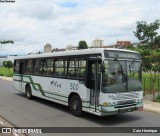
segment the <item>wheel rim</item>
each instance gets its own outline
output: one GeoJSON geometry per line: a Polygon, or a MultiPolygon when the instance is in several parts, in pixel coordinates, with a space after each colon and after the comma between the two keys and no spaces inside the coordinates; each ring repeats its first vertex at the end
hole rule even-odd
{"type": "Polygon", "coordinates": [[[30,94],[28,90],[27,92],[27,96],[30,97],[30,94]]]}
{"type": "Polygon", "coordinates": [[[75,100],[74,102],[73,100],[72,107],[74,111],[78,110],[79,106],[78,101],[75,100]]]}

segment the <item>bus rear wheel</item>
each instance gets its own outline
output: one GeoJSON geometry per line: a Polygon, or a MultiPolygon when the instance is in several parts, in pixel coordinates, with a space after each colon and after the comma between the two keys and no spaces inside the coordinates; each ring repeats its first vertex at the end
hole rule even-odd
{"type": "Polygon", "coordinates": [[[33,99],[32,93],[30,85],[27,85],[26,88],[26,97],[31,100],[32,99],[33,99]]]}
{"type": "Polygon", "coordinates": [[[73,115],[78,117],[82,115],[82,103],[80,97],[77,95],[73,95],[70,100],[69,106],[70,108],[70,110],[73,115]]]}

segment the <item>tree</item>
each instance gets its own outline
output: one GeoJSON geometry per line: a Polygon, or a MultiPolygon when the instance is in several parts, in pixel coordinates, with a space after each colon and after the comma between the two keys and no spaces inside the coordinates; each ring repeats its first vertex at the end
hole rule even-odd
{"type": "Polygon", "coordinates": [[[10,40],[6,41],[0,41],[0,44],[6,44],[10,43],[14,44],[14,41],[10,40]]]}
{"type": "Polygon", "coordinates": [[[88,49],[88,45],[87,45],[86,41],[79,41],[78,46],[79,51],[81,49],[88,49]]]}
{"type": "Polygon", "coordinates": [[[6,46],[3,44],[8,44],[10,43],[14,44],[14,41],[10,40],[6,41],[0,41],[0,44],[2,44],[0,47],[0,48],[4,46],[6,46]]]}
{"type": "Polygon", "coordinates": [[[13,63],[10,61],[4,61],[3,64],[4,67],[8,69],[9,75],[10,73],[9,69],[12,68],[13,68],[13,63]]]}
{"type": "Polygon", "coordinates": [[[143,71],[145,72],[149,72],[151,77],[151,88],[153,95],[153,100],[155,100],[155,96],[154,85],[159,76],[160,70],[160,54],[158,50],[160,43],[160,36],[157,31],[160,27],[160,21],[158,20],[156,20],[152,23],[148,23],[144,21],[138,21],[137,24],[136,31],[133,32],[136,37],[137,37],[140,42],[140,46],[139,46],[141,51],[140,52],[142,57],[142,61],[143,71]]]}

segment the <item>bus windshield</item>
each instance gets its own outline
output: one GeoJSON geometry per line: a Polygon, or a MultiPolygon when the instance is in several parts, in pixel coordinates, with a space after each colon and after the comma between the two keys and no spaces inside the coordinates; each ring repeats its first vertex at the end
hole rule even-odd
{"type": "Polygon", "coordinates": [[[102,78],[102,92],[106,93],[109,92],[114,92],[112,93],[119,92],[123,92],[136,91],[140,91],[142,90],[141,79],[141,63],[140,61],[130,60],[105,60],[104,63],[105,70],[103,71],[102,78]]]}

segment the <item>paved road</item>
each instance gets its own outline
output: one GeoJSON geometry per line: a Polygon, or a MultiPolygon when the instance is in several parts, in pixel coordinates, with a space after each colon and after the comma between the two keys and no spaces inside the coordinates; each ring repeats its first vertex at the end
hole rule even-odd
{"type": "MultiPolygon", "coordinates": [[[[69,111],[67,107],[62,105],[51,102],[37,98],[33,100],[28,100],[25,96],[25,95],[19,92],[12,87],[12,82],[1,80],[0,81],[0,115],[8,120],[18,127],[160,127],[160,114],[153,113],[149,112],[137,112],[139,111],[129,113],[125,113],[115,117],[100,117],[85,113],[83,117],[80,118],[72,116],[69,111]]],[[[115,136],[119,136],[123,135],[124,136],[124,134],[98,134],[99,136],[104,135],[102,136],[110,135],[115,136]]],[[[84,134],[87,136],[97,136],[97,134],[84,134]]],[[[140,134],[125,134],[126,136],[137,135],[137,136],[140,134]]],[[[69,136],[76,135],[74,134],[69,134],[68,135],[69,136]]],[[[142,134],[150,136],[152,134],[142,134]]],[[[55,134],[58,135],[65,135],[67,134],[55,134]]],[[[76,134],[78,136],[83,135],[81,134],[76,134]]],[[[160,134],[154,134],[158,136],[160,134]]],[[[49,134],[52,135],[54,134],[49,134]]]]}

